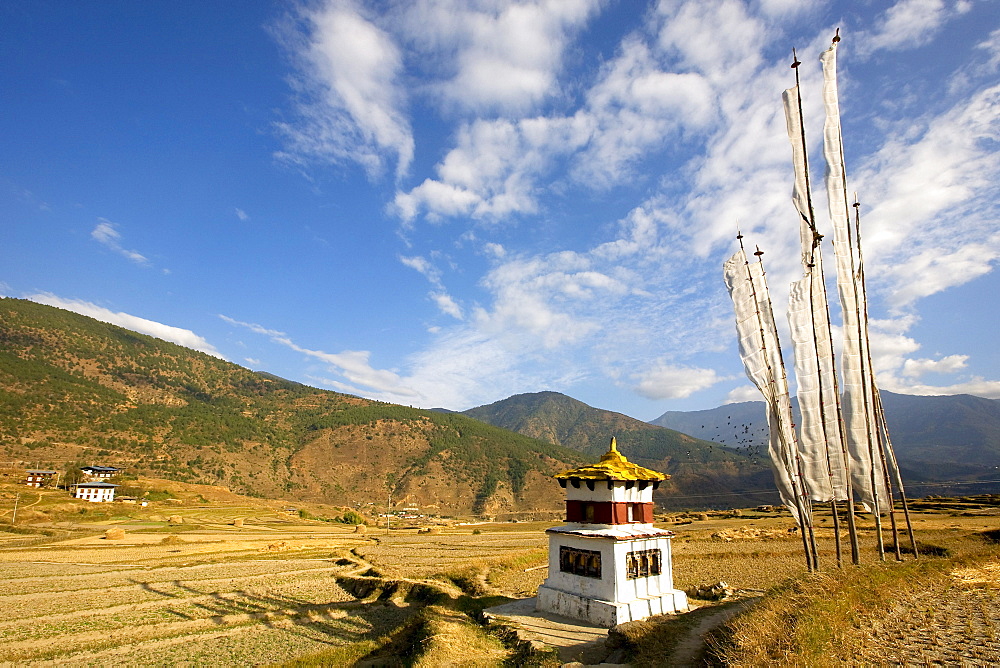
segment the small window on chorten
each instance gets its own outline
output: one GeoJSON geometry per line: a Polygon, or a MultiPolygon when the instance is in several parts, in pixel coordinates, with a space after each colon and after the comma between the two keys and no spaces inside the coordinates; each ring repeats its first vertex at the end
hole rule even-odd
{"type": "Polygon", "coordinates": [[[660,575],[662,571],[662,567],[661,550],[657,549],[650,550],[634,551],[627,553],[626,560],[627,579],[634,579],[660,575]]]}
{"type": "Polygon", "coordinates": [[[591,578],[601,578],[601,552],[560,546],[560,571],[591,578]]]}

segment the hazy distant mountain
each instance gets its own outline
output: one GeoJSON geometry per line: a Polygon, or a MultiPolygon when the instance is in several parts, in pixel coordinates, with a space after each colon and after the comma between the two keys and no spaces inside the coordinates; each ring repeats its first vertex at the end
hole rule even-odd
{"type": "MultiPolygon", "coordinates": [[[[732,448],[753,450],[766,449],[768,434],[764,403],[759,401],[728,404],[715,408],[696,411],[669,411],[648,423],[672,429],[703,439],[713,441],[732,448]]],[[[797,412],[797,403],[793,398],[793,407],[797,412]]]]}
{"type": "Polygon", "coordinates": [[[467,410],[464,414],[522,434],[578,450],[595,459],[606,451],[612,436],[616,437],[619,449],[630,461],[672,475],[673,479],[657,499],[664,506],[692,506],[710,498],[713,505],[736,505],[761,500],[752,491],[771,488],[769,466],[763,457],[734,451],[674,430],[651,425],[619,413],[596,408],[555,391],[516,395],[492,404],[467,410]]]}
{"type": "Polygon", "coordinates": [[[129,471],[185,481],[226,485],[238,492],[260,496],[310,500],[368,508],[383,508],[390,487],[394,499],[444,514],[497,514],[560,509],[562,499],[552,474],[585,462],[578,452],[488,425],[468,417],[382,403],[314,388],[248,369],[180,346],[50,306],[14,299],[0,299],[0,459],[28,462],[35,467],[67,469],[86,464],[116,465],[129,471]]]}
{"type": "MultiPolygon", "coordinates": [[[[1000,401],[965,395],[943,396],[914,396],[882,391],[881,395],[894,448],[906,481],[917,483],[941,481],[1000,481],[1000,401]]],[[[700,411],[669,411],[650,423],[674,429],[736,448],[759,448],[766,445],[767,433],[763,402],[743,402],[700,411]]],[[[922,487],[924,494],[933,491],[931,486],[922,487]]]]}

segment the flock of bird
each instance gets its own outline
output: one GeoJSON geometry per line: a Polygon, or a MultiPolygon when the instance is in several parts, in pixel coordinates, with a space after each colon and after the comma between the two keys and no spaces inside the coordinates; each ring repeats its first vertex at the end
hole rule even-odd
{"type": "MultiPolygon", "coordinates": [[[[701,425],[700,438],[724,445],[729,448],[740,452],[750,458],[767,455],[768,435],[768,429],[766,425],[759,428],[751,422],[742,424],[734,423],[731,416],[726,416],[727,421],[725,426],[719,425],[713,429],[711,425],[701,425]],[[712,430],[717,433],[711,434],[712,430]]],[[[711,445],[709,451],[713,450],[711,445]]],[[[688,450],[688,455],[692,454],[688,450]]]]}

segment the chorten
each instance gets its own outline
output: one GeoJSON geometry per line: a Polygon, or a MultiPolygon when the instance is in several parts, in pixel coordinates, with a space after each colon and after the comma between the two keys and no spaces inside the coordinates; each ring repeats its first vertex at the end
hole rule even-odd
{"type": "Polygon", "coordinates": [[[631,463],[618,451],[615,438],[598,463],[566,471],[555,476],[566,491],[566,517],[564,525],[547,529],[549,540],[549,575],[538,591],[535,608],[609,627],[658,614],[678,612],[688,609],[685,593],[673,588],[670,531],[653,527],[652,492],[669,476],[631,463]]]}

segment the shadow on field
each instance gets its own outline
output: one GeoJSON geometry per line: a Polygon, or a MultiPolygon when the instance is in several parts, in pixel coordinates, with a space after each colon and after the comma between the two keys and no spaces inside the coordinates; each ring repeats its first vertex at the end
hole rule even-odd
{"type": "Polygon", "coordinates": [[[228,626],[252,623],[308,637],[314,641],[332,645],[339,645],[382,637],[405,622],[415,611],[392,600],[386,599],[366,602],[356,601],[325,603],[314,603],[300,597],[239,590],[224,592],[198,588],[178,580],[171,581],[168,588],[132,580],[146,591],[201,611],[205,614],[174,608],[166,610],[180,621],[193,622],[206,619],[217,626],[228,626]]]}

